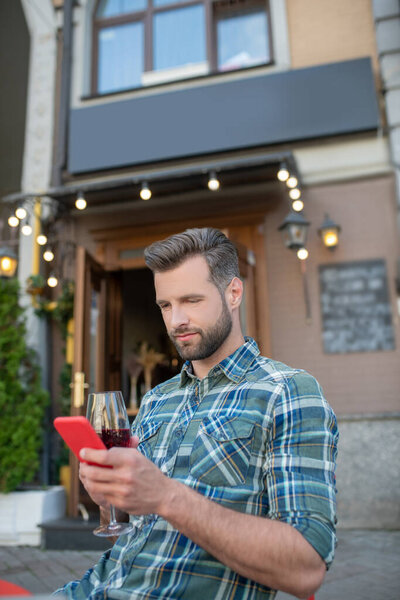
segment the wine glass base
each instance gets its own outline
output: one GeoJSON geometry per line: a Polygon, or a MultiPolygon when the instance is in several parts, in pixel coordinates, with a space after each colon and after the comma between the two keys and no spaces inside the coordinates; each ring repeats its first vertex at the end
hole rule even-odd
{"type": "Polygon", "coordinates": [[[111,525],[103,525],[96,528],[93,532],[93,534],[99,537],[117,537],[123,534],[128,533],[134,529],[133,523],[116,523],[111,525]]]}

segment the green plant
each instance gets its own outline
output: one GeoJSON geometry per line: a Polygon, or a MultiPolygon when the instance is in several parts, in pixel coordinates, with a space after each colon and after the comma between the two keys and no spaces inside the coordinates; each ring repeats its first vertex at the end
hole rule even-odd
{"type": "Polygon", "coordinates": [[[57,323],[60,329],[63,341],[65,342],[67,338],[67,328],[69,320],[73,317],[74,299],[74,283],[68,279],[62,282],[61,292],[56,301],[51,301],[46,298],[37,299],[35,312],[38,317],[45,318],[51,318],[57,323]]]}
{"type": "Polygon", "coordinates": [[[0,436],[0,491],[9,492],[15,489],[19,484],[32,481],[38,469],[43,430],[43,423],[45,408],[49,400],[47,392],[42,388],[40,370],[35,352],[26,346],[26,329],[24,319],[24,310],[19,304],[19,285],[17,281],[0,279],[0,413],[1,417],[0,436]]]}
{"type": "MultiPolygon", "coordinates": [[[[68,279],[62,282],[61,292],[56,301],[52,301],[42,298],[37,301],[35,312],[37,316],[54,320],[59,327],[64,344],[63,353],[65,358],[66,353],[65,349],[65,345],[68,335],[68,322],[73,318],[74,300],[74,283],[68,279]]],[[[57,402],[60,410],[60,414],[65,416],[70,414],[70,406],[71,390],[70,385],[72,374],[72,366],[65,361],[60,370],[58,381],[60,386],[60,393],[57,402]]]]}
{"type": "Polygon", "coordinates": [[[39,289],[41,290],[45,288],[46,282],[45,278],[40,274],[32,274],[27,278],[26,282],[28,291],[30,290],[39,289]]]}

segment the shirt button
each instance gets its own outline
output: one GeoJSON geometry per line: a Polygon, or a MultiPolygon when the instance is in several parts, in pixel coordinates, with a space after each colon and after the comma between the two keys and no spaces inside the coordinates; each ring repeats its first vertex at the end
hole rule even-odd
{"type": "Polygon", "coordinates": [[[178,438],[182,437],[183,433],[181,429],[176,429],[175,432],[175,436],[178,438]]]}

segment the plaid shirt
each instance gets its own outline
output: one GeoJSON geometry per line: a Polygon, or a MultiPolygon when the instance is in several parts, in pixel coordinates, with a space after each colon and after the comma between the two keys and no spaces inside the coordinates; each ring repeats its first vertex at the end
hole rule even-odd
{"type": "MultiPolygon", "coordinates": [[[[145,396],[132,430],[140,439],[139,450],[166,474],[193,488],[211,500],[234,510],[289,523],[303,535],[329,565],[333,558],[335,545],[335,465],[337,434],[335,417],[315,379],[307,373],[262,357],[254,340],[247,338],[245,343],[233,354],[214,367],[202,381],[192,374],[189,361],[184,365],[180,374],[155,388],[145,396]]],[[[264,600],[276,597],[273,590],[239,575],[221,563],[157,515],[131,518],[138,526],[134,533],[121,536],[116,543],[80,581],[68,583],[61,591],[73,599],[116,599],[264,600]]]]}

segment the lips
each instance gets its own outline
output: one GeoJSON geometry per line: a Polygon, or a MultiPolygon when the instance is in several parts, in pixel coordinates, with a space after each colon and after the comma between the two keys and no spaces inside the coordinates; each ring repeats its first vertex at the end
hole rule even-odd
{"type": "Polygon", "coordinates": [[[198,334],[195,332],[188,333],[190,332],[182,334],[175,335],[175,338],[180,341],[187,341],[193,338],[193,337],[198,334]]]}

